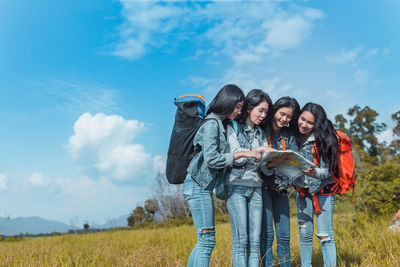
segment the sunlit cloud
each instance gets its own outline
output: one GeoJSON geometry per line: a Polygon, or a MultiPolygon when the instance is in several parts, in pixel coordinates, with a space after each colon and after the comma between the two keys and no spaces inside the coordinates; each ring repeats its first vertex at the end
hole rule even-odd
{"type": "Polygon", "coordinates": [[[144,146],[140,144],[133,144],[133,138],[145,130],[144,123],[134,120],[127,120],[120,116],[114,115],[108,116],[102,113],[98,113],[94,115],[87,113],[83,113],[79,118],[74,125],[74,135],[70,137],[68,145],[66,147],[70,153],[73,159],[77,161],[82,171],[98,177],[105,176],[115,180],[131,180],[138,176],[147,168],[151,165],[151,158],[150,154],[146,152],[144,146]]]}
{"type": "Polygon", "coordinates": [[[359,47],[352,50],[348,50],[342,49],[339,53],[327,55],[326,58],[329,63],[334,64],[341,64],[354,63],[357,59],[357,58],[360,54],[362,52],[362,48],[360,47],[359,47]]]}
{"type": "Polygon", "coordinates": [[[125,21],[118,27],[119,39],[111,54],[132,60],[140,58],[150,51],[176,45],[178,41],[191,41],[206,44],[208,52],[196,51],[192,59],[196,59],[202,56],[216,56],[227,55],[237,64],[242,64],[261,61],[265,55],[299,46],[310,34],[314,23],[325,16],[323,12],[317,9],[307,8],[292,5],[287,9],[283,9],[277,1],[237,1],[233,2],[219,1],[206,2],[154,1],[143,2],[120,0],[123,8],[121,13],[125,21]],[[242,16],[245,10],[246,16],[242,16]]]}

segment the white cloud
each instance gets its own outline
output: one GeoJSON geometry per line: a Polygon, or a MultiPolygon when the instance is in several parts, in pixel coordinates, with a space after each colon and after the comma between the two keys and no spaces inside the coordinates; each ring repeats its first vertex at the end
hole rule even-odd
{"type": "Polygon", "coordinates": [[[83,113],[79,118],[74,125],[74,134],[69,140],[67,147],[73,159],[77,160],[82,170],[92,174],[109,177],[115,180],[129,180],[136,177],[145,169],[151,165],[151,156],[147,153],[142,145],[132,143],[134,137],[144,131],[144,124],[136,120],[127,120],[120,116],[114,115],[108,116],[102,113],[98,113],[94,115],[87,113],[83,113]]]}
{"type": "Polygon", "coordinates": [[[266,21],[263,25],[263,27],[267,28],[269,31],[266,41],[271,47],[281,50],[285,49],[289,49],[297,46],[309,36],[311,29],[313,25],[313,21],[324,17],[324,15],[321,11],[314,9],[305,9],[304,11],[293,15],[287,13],[271,21],[266,21]]]}
{"type": "Polygon", "coordinates": [[[354,79],[356,83],[363,84],[368,80],[368,73],[366,71],[362,70],[356,70],[355,74],[354,75],[354,79]]]}
{"type": "Polygon", "coordinates": [[[376,49],[370,49],[367,51],[366,52],[366,58],[370,58],[375,56],[379,53],[379,49],[375,48],[376,49]]]}
{"type": "Polygon", "coordinates": [[[120,105],[117,92],[116,91],[99,84],[94,81],[82,80],[69,80],[51,79],[49,80],[43,81],[36,83],[36,87],[39,87],[32,94],[39,98],[44,102],[48,112],[54,112],[54,110],[65,112],[67,113],[80,114],[84,112],[118,112],[120,105]]]}
{"type": "Polygon", "coordinates": [[[325,16],[320,10],[308,8],[301,8],[296,5],[289,5],[289,8],[283,9],[278,2],[266,1],[237,1],[233,2],[217,1],[206,3],[175,1],[149,1],[143,2],[120,0],[123,8],[122,15],[125,20],[119,27],[119,40],[111,54],[129,59],[137,59],[143,56],[148,51],[165,46],[171,47],[180,41],[204,42],[208,47],[209,53],[197,53],[192,59],[202,56],[218,56],[222,54],[230,56],[236,63],[241,64],[260,61],[264,56],[277,51],[293,48],[299,45],[309,36],[314,22],[325,16]],[[247,16],[242,16],[245,10],[247,16]]]}
{"type": "Polygon", "coordinates": [[[37,186],[41,187],[46,185],[48,181],[44,178],[42,173],[38,172],[34,173],[32,173],[29,179],[29,180],[33,186],[37,186]]]}
{"type": "Polygon", "coordinates": [[[0,190],[5,190],[7,189],[7,185],[8,181],[7,176],[4,174],[0,174],[0,190]]]}
{"type": "Polygon", "coordinates": [[[120,0],[123,7],[122,14],[125,20],[125,21],[119,28],[119,34],[121,39],[112,53],[114,55],[130,59],[140,58],[149,49],[153,47],[159,47],[167,42],[166,38],[161,38],[167,33],[179,27],[182,22],[179,17],[185,10],[172,4],[158,4],[157,2],[149,1],[134,1],[120,0]]]}
{"type": "Polygon", "coordinates": [[[326,56],[327,61],[332,64],[341,64],[354,63],[357,59],[357,58],[362,51],[362,49],[363,48],[359,47],[352,50],[348,51],[347,51],[344,49],[343,49],[337,54],[331,54],[326,56]]]}
{"type": "Polygon", "coordinates": [[[339,91],[335,91],[329,90],[327,91],[326,92],[326,96],[331,99],[334,98],[343,98],[343,93],[339,91]]]}

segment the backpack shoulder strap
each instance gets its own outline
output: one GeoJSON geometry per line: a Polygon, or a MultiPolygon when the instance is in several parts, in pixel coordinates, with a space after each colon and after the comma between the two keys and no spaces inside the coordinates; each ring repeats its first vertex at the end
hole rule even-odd
{"type": "Polygon", "coordinates": [[[219,121],[215,118],[207,118],[203,120],[203,124],[207,122],[207,121],[214,120],[217,124],[217,137],[218,135],[217,142],[217,149],[219,152],[220,148],[220,137],[219,139],[220,134],[220,130],[218,122],[219,121]]]}
{"type": "Polygon", "coordinates": [[[314,163],[318,166],[320,166],[320,158],[317,148],[316,143],[314,143],[314,145],[312,147],[312,151],[313,159],[314,163]]]}
{"type": "Polygon", "coordinates": [[[267,136],[267,139],[268,147],[272,148],[272,140],[271,136],[267,136]]]}
{"type": "Polygon", "coordinates": [[[237,121],[233,120],[231,120],[232,125],[237,136],[239,133],[239,127],[237,121]]]}
{"type": "Polygon", "coordinates": [[[284,138],[281,138],[282,151],[283,149],[285,152],[286,148],[286,142],[284,138]]]}

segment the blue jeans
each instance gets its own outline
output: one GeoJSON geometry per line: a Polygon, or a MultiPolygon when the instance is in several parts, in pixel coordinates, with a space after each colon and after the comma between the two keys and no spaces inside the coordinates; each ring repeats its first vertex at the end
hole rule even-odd
{"type": "Polygon", "coordinates": [[[209,266],[210,257],[213,249],[215,246],[215,234],[214,211],[214,206],[212,198],[212,191],[215,185],[215,180],[206,189],[202,189],[192,177],[189,174],[184,181],[183,192],[184,197],[190,209],[197,236],[197,242],[189,257],[187,267],[198,267],[209,266]]]}
{"type": "MultiPolygon", "coordinates": [[[[324,266],[336,266],[336,249],[333,231],[333,214],[335,198],[335,195],[323,195],[317,194],[318,200],[321,209],[321,213],[316,215],[317,226],[318,232],[317,236],[320,240],[323,254],[324,266]]],[[[312,266],[312,252],[313,232],[314,228],[313,224],[314,214],[314,208],[312,198],[307,194],[305,198],[301,198],[298,191],[296,197],[296,202],[298,221],[299,225],[300,245],[301,265],[304,267],[312,266]]]]}
{"type": "Polygon", "coordinates": [[[264,187],[262,191],[263,203],[262,228],[261,233],[261,241],[260,250],[263,266],[274,266],[273,261],[272,245],[274,240],[274,232],[273,223],[275,223],[275,227],[277,242],[277,250],[280,266],[285,267],[291,267],[290,244],[290,214],[289,201],[287,193],[279,193],[273,190],[264,187]]]}
{"type": "Polygon", "coordinates": [[[232,233],[232,259],[234,267],[238,266],[242,267],[249,266],[259,267],[259,252],[261,227],[262,205],[262,197],[261,188],[247,187],[234,185],[232,186],[226,186],[227,192],[227,207],[230,217],[232,233]]]}

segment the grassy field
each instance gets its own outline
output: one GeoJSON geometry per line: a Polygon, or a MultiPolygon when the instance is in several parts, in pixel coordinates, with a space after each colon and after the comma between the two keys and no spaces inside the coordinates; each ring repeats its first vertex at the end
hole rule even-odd
{"type": "MultiPolygon", "coordinates": [[[[0,266],[172,266],[185,266],[187,258],[196,241],[194,227],[191,225],[169,226],[161,224],[151,226],[155,229],[118,230],[81,235],[71,234],[50,237],[24,238],[20,240],[0,242],[0,266]]],[[[336,241],[339,266],[400,266],[400,234],[393,234],[387,228],[389,218],[379,218],[371,222],[354,222],[354,216],[337,214],[334,219],[336,241]]],[[[211,266],[231,266],[231,239],[230,226],[225,215],[218,220],[216,237],[217,245],[213,252],[211,262],[211,266]]],[[[292,238],[291,242],[292,254],[292,266],[300,266],[299,243],[297,224],[293,217],[291,223],[292,238]]],[[[314,266],[322,266],[322,254],[318,240],[314,239],[314,266]]]]}

